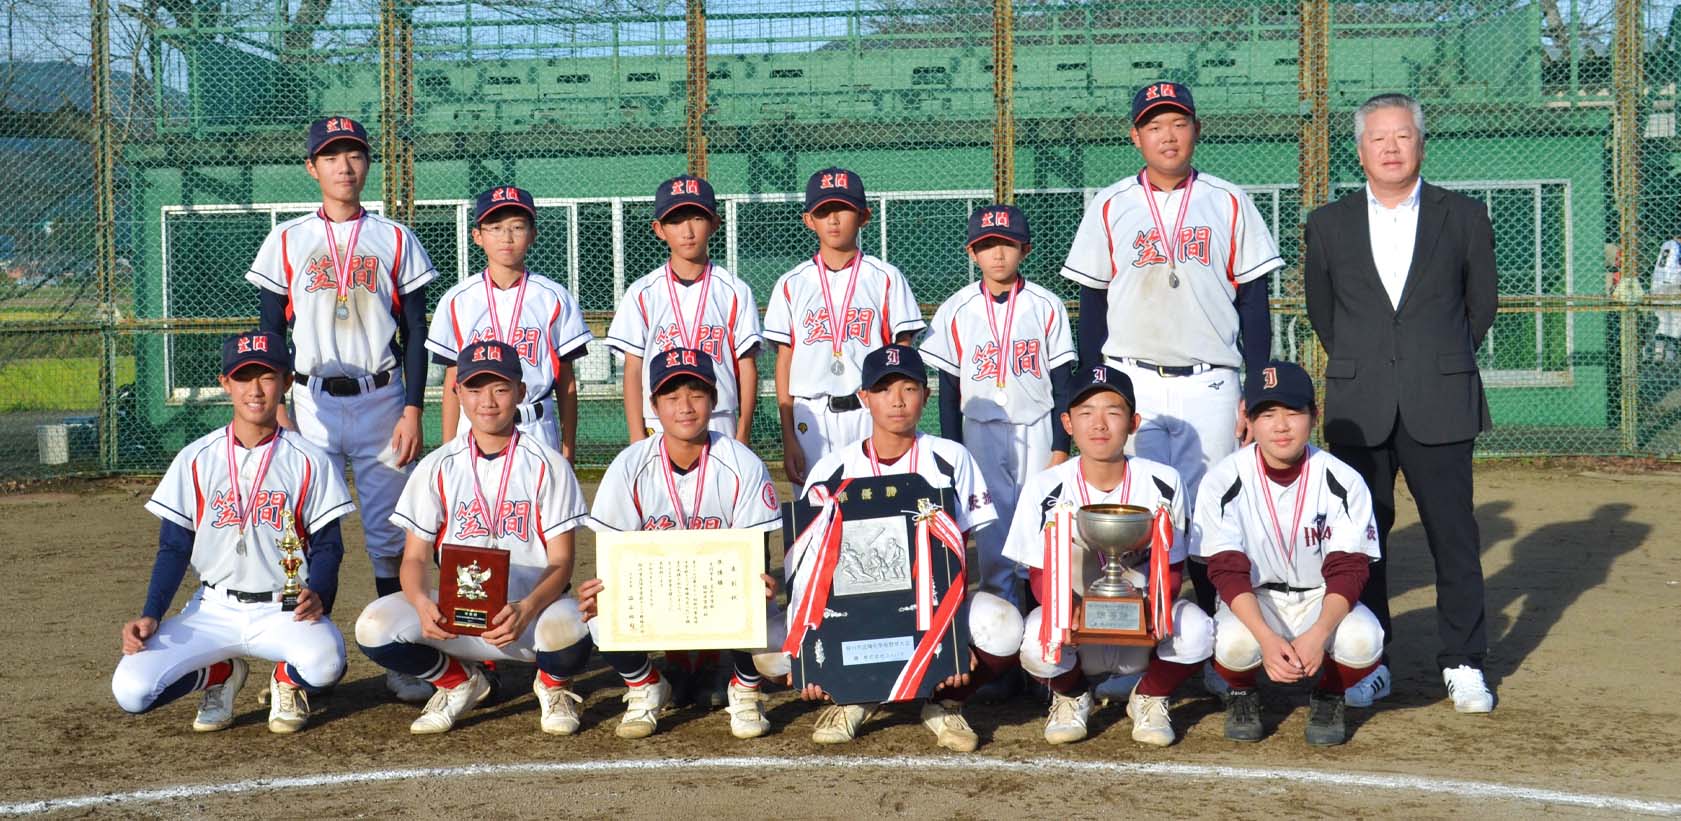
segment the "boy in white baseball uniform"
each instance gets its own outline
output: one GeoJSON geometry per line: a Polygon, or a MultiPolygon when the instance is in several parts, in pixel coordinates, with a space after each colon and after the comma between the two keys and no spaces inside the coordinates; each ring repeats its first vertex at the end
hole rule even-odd
{"type": "Polygon", "coordinates": [[[588,512],[570,464],[555,450],[517,429],[518,406],[524,402],[524,372],[518,350],[498,340],[469,343],[459,354],[457,393],[472,430],[425,456],[407,485],[392,520],[408,531],[401,568],[402,591],[370,602],[358,619],[355,632],[359,649],[378,665],[429,681],[437,690],[411,728],[412,734],[444,733],[492,691],[480,663],[507,660],[534,663],[538,669],[532,685],[539,704],[542,731],[567,736],[578,730],[580,698],[570,689],[570,677],[583,669],[592,647],[576,601],[566,595],[573,568],[574,532],[588,512]],[[508,603],[490,619],[491,629],[479,636],[452,635],[436,603],[437,590],[427,576],[443,543],[509,550],[508,603]]]}
{"type": "Polygon", "coordinates": [[[1231,740],[1256,741],[1263,736],[1255,674],[1262,666],[1274,684],[1319,679],[1311,697],[1305,740],[1316,747],[1344,743],[1344,692],[1376,668],[1383,649],[1383,631],[1374,614],[1358,601],[1372,561],[1380,555],[1370,493],[1357,471],[1307,442],[1317,418],[1312,380],[1294,363],[1274,361],[1250,376],[1245,389],[1247,414],[1255,442],[1223,459],[1205,477],[1191,534],[1193,554],[1204,558],[1221,600],[1215,619],[1215,668],[1230,686],[1224,734],[1231,740]]]}
{"type": "MultiPolygon", "coordinates": [[[[588,524],[595,532],[684,529],[739,529],[764,531],[767,536],[781,527],[782,519],[774,485],[764,463],[743,443],[708,426],[718,389],[712,355],[697,349],[674,348],[652,356],[649,383],[661,433],[630,445],[613,460],[598,489],[588,524]]],[[[672,702],[672,686],[652,665],[647,652],[603,652],[603,656],[625,682],[627,708],[615,732],[620,738],[643,738],[656,731],[658,712],[672,702]]],[[[732,735],[744,739],[761,736],[769,729],[753,655],[762,649],[730,651],[734,674],[727,685],[728,713],[732,735]]],[[[590,579],[579,586],[580,605],[593,630],[600,579],[590,579]]],[[[775,593],[775,581],[765,575],[767,598],[775,593]]]]}
{"type": "Polygon", "coordinates": [[[348,490],[333,460],[299,436],[280,427],[277,416],[281,399],[291,382],[291,367],[282,336],[255,330],[233,336],[223,343],[220,383],[234,404],[232,424],[202,437],[179,452],[145,508],[162,520],[158,550],[142,615],[122,626],[123,657],[113,676],[112,690],[121,708],[131,713],[143,713],[195,691],[205,691],[192,728],[203,733],[231,726],[235,697],[248,675],[247,655],[278,662],[269,685],[269,730],[278,734],[301,730],[310,715],[307,694],[336,683],[345,669],[344,639],[330,619],[343,552],[338,519],[353,509],[348,490]],[[280,595],[287,581],[280,544],[283,535],[301,540],[303,565],[294,568],[303,589],[291,611],[280,595]],[[202,585],[179,615],[162,618],[190,564],[202,585]]]}
{"type": "MultiPolygon", "coordinates": [[[[929,395],[924,361],[914,348],[896,344],[874,350],[863,360],[861,400],[873,420],[870,435],[833,450],[812,466],[802,497],[816,484],[855,477],[907,474],[920,474],[935,488],[951,487],[957,497],[955,523],[966,537],[995,523],[997,516],[982,473],[967,451],[955,442],[921,433],[916,429],[929,395]]],[[[974,751],[979,739],[962,714],[963,704],[980,686],[1015,666],[1023,622],[1017,608],[994,594],[978,591],[970,597],[969,622],[972,666],[969,674],[949,677],[938,686],[936,697],[922,706],[921,719],[943,748],[961,752],[974,751]]],[[[870,705],[851,704],[827,706],[819,715],[812,738],[817,743],[832,744],[853,741],[860,725],[875,709],[870,705]]],[[[807,685],[801,696],[809,701],[828,698],[818,685],[807,685]]]]}
{"type": "MultiPolygon", "coordinates": [[[[967,252],[982,274],[981,282],[952,294],[938,309],[920,349],[923,356],[940,374],[939,411],[942,437],[964,444],[981,470],[1001,522],[1011,522],[1023,483],[1038,472],[1069,457],[1068,434],[1051,412],[1065,403],[1059,395],[1074,371],[1076,355],[1063,301],[1043,287],[1020,278],[1019,266],[1032,247],[1027,215],[1012,205],[990,205],[972,212],[968,226],[967,252]]],[[[991,527],[976,533],[981,588],[1019,606],[1023,598],[1017,576],[1018,565],[1002,557],[1008,527],[991,527]]]]}
{"type": "Polygon", "coordinates": [[[758,385],[756,358],[761,341],[757,303],[747,283],[711,260],[707,243],[719,226],[715,194],[706,180],[686,175],[664,181],[656,191],[652,232],[671,249],[666,263],[628,286],[608,330],[607,345],[624,355],[624,405],[630,442],[638,442],[661,429],[649,388],[648,361],[659,353],[676,348],[704,350],[713,361],[717,394],[710,429],[749,443],[758,385]]]}
{"type": "MultiPolygon", "coordinates": [[[[425,384],[426,285],[438,275],[410,228],[364,209],[359,201],[371,160],[364,126],[346,117],[329,117],[312,123],[307,136],[305,168],[321,189],[322,205],[315,213],[280,223],[269,233],[245,278],[258,289],[261,327],[292,342],[297,389],[290,394],[291,409],[281,408],[280,421],[335,459],[350,462],[377,594],[395,593],[404,535],[388,522],[412,463],[422,451],[421,413],[425,384]]],[[[425,700],[430,688],[393,676],[386,683],[403,701],[425,700]]]]}
{"type": "MultiPolygon", "coordinates": [[[[1057,575],[1046,561],[1052,549],[1066,551],[1066,545],[1048,545],[1044,533],[1059,505],[1126,504],[1153,510],[1166,505],[1174,534],[1184,532],[1186,498],[1178,475],[1171,467],[1140,457],[1127,457],[1125,450],[1129,436],[1139,423],[1131,381],[1124,372],[1101,365],[1079,369],[1068,388],[1069,404],[1060,421],[1079,448],[1080,456],[1034,475],[1024,486],[1005,548],[1005,556],[1029,569],[1037,600],[1048,604],[1035,608],[1026,620],[1020,656],[1023,669],[1045,682],[1053,697],[1043,736],[1054,745],[1085,739],[1093,700],[1087,678],[1141,676],[1126,704],[1136,742],[1167,747],[1176,739],[1168,714],[1168,696],[1213,654],[1213,621],[1191,601],[1172,601],[1172,633],[1152,648],[1095,644],[1077,647],[1061,644],[1063,628],[1045,610],[1056,597],[1046,586],[1057,575]]],[[[1170,565],[1166,590],[1176,598],[1188,552],[1184,539],[1176,538],[1168,557],[1170,565]]],[[[1137,569],[1127,571],[1141,590],[1146,580],[1137,569]]],[[[1049,563],[1068,560],[1064,555],[1052,554],[1049,563]]],[[[1055,591],[1066,597],[1074,591],[1055,591]]]]}
{"type": "MultiPolygon", "coordinates": [[[[1240,367],[1252,374],[1270,358],[1271,336],[1266,275],[1282,267],[1277,245],[1250,197],[1238,185],[1196,170],[1191,163],[1201,129],[1189,87],[1160,81],[1141,88],[1133,98],[1130,136],[1146,164],[1140,172],[1100,191],[1087,206],[1061,274],[1081,286],[1079,348],[1082,365],[1111,364],[1129,375],[1137,391],[1142,424],[1132,439],[1135,453],[1175,468],[1189,491],[1185,509],[1196,510],[1196,489],[1207,468],[1234,450],[1242,436],[1240,367]]],[[[1215,596],[1200,562],[1187,567],[1204,611],[1212,614],[1215,596]]]]}
{"type": "Polygon", "coordinates": [[[472,342],[494,339],[512,345],[519,352],[527,398],[518,409],[518,426],[523,434],[534,436],[570,461],[574,453],[577,413],[577,382],[572,363],[585,355],[592,337],[575,298],[563,285],[526,269],[526,256],[537,235],[534,197],[526,190],[503,184],[477,195],[471,241],[485,252],[487,267],[481,274],[464,279],[444,293],[434,313],[426,343],[433,361],[446,366],[443,389],[442,430],[445,441],[464,435],[469,426],[459,424],[460,410],[454,389],[458,351],[472,342]]]}
{"type": "Polygon", "coordinates": [[[906,344],[926,326],[916,299],[900,269],[860,250],[857,234],[871,216],[862,180],[853,171],[827,167],[807,180],[803,222],[819,239],[819,252],[809,261],[801,263],[778,279],[768,302],[763,336],[778,344],[775,379],[787,476],[796,486],[806,482],[807,468],[841,445],[869,436],[871,422],[858,397],[861,363],[870,352],[889,344],[906,344]]]}

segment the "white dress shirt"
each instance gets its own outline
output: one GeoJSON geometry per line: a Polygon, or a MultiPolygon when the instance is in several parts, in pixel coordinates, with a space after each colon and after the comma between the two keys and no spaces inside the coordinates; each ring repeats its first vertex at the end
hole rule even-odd
{"type": "Polygon", "coordinates": [[[1373,195],[1369,183],[1366,188],[1371,252],[1376,268],[1393,307],[1397,310],[1409,271],[1416,239],[1422,179],[1415,181],[1410,195],[1394,208],[1387,208],[1373,195]]]}

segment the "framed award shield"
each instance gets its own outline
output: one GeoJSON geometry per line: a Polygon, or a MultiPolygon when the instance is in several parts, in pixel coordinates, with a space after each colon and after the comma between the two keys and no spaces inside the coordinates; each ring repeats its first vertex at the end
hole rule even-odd
{"type": "MultiPolygon", "coordinates": [[[[922,475],[897,475],[854,479],[839,491],[841,482],[824,483],[835,494],[841,518],[840,549],[822,622],[805,634],[798,657],[792,660],[793,685],[797,688],[816,683],[838,704],[886,702],[926,634],[919,632],[912,570],[915,565],[917,515],[923,501],[955,515],[957,501],[952,489],[934,489],[922,475]]],[[[914,695],[926,699],[947,676],[969,672],[968,601],[963,599],[950,623],[934,638],[933,653],[914,695]]],[[[959,579],[962,568],[957,557],[944,549],[930,550],[934,602],[940,602],[959,579]]],[[[822,510],[809,496],[787,504],[784,517],[785,543],[791,545],[822,510]]]]}
{"type": "Polygon", "coordinates": [[[445,629],[454,634],[478,636],[491,628],[491,620],[507,603],[510,555],[506,550],[445,543],[439,550],[439,582],[438,607],[447,623],[445,629]]]}

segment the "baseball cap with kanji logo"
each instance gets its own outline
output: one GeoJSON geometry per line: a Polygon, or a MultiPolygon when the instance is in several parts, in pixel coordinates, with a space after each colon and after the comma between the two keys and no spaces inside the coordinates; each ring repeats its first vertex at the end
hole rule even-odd
{"type": "Polygon", "coordinates": [[[272,332],[253,330],[233,335],[225,339],[222,345],[222,374],[228,377],[247,365],[255,364],[283,375],[291,373],[291,358],[284,339],[272,332]]]}
{"type": "Polygon", "coordinates": [[[843,168],[831,167],[816,172],[809,178],[806,188],[804,209],[808,214],[827,202],[838,202],[859,211],[868,210],[868,203],[863,183],[856,173],[843,168]]]}
{"type": "Polygon", "coordinates": [[[716,396],[716,375],[711,356],[704,351],[688,348],[673,348],[653,355],[651,364],[649,385],[651,395],[659,395],[668,384],[681,377],[690,377],[700,381],[716,396]]]}
{"type": "Polygon", "coordinates": [[[464,384],[477,376],[488,374],[510,382],[521,382],[523,373],[518,351],[506,343],[495,340],[484,340],[470,344],[461,350],[456,362],[458,384],[464,384]]]}
{"type": "Polygon", "coordinates": [[[689,175],[682,175],[662,182],[655,192],[654,211],[654,219],[662,220],[669,214],[679,208],[686,206],[699,207],[716,219],[717,213],[717,204],[713,188],[705,179],[689,175]]]}
{"type": "Polygon", "coordinates": [[[312,123],[308,130],[306,142],[306,158],[313,159],[318,155],[330,144],[342,141],[351,141],[359,145],[362,150],[371,152],[371,148],[365,128],[358,122],[348,117],[334,116],[320,119],[312,123]]]}
{"type": "Polygon", "coordinates": [[[1155,113],[1165,110],[1177,110],[1193,118],[1197,117],[1191,90],[1181,83],[1163,81],[1149,84],[1139,89],[1134,95],[1131,108],[1131,120],[1134,126],[1139,125],[1155,113]]]}
{"type": "Polygon", "coordinates": [[[489,189],[477,196],[474,210],[475,214],[474,225],[480,225],[493,213],[506,208],[516,208],[523,211],[535,221],[536,214],[533,196],[526,190],[510,185],[501,185],[489,189]]]}
{"type": "Polygon", "coordinates": [[[997,204],[985,206],[972,212],[969,219],[966,246],[971,246],[980,240],[989,237],[999,237],[1025,247],[1031,245],[1031,237],[1027,218],[1024,212],[1012,205],[997,204]]]}

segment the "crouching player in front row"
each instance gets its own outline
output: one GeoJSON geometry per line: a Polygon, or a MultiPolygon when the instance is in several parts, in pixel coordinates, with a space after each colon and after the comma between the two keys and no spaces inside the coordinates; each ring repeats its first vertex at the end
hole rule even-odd
{"type": "Polygon", "coordinates": [[[346,669],[343,637],[330,619],[343,551],[338,519],[353,509],[346,483],[322,451],[277,424],[280,402],[293,381],[284,339],[273,333],[254,331],[228,338],[223,345],[220,384],[234,405],[232,423],[195,441],[177,455],[145,508],[162,520],[158,550],[142,615],[122,626],[123,657],[113,676],[112,690],[121,708],[132,713],[145,712],[196,691],[204,692],[192,729],[203,733],[231,726],[235,697],[250,672],[244,655],[277,661],[270,685],[269,731],[289,734],[302,728],[309,717],[308,692],[336,683],[346,669]],[[302,586],[294,611],[282,605],[288,566],[279,545],[294,534],[301,543],[302,555],[292,554],[290,568],[302,586]],[[162,619],[190,563],[202,585],[178,616],[162,619]]]}
{"type": "Polygon", "coordinates": [[[415,734],[442,733],[488,696],[492,688],[479,663],[506,660],[536,664],[533,686],[541,711],[542,731],[567,736],[578,730],[580,698],[570,688],[569,677],[583,669],[592,647],[576,601],[565,595],[573,569],[574,531],[587,515],[582,492],[568,463],[555,449],[517,430],[518,406],[526,400],[518,351],[501,341],[481,341],[464,346],[457,361],[456,392],[472,430],[425,456],[409,479],[391,520],[408,532],[400,569],[402,591],[370,602],[356,622],[356,639],[362,651],[380,666],[431,682],[437,690],[410,728],[415,734]],[[439,543],[503,549],[511,552],[506,606],[491,618],[491,629],[477,637],[452,634],[436,603],[436,587],[426,578],[439,543]]]}
{"type": "MultiPolygon", "coordinates": [[[[685,529],[736,529],[775,532],[783,523],[774,485],[765,465],[746,444],[710,427],[719,394],[713,357],[699,349],[675,348],[650,356],[649,390],[661,432],[631,444],[613,460],[598,489],[588,523],[595,532],[685,529]]],[[[671,704],[673,688],[652,665],[647,652],[620,651],[601,654],[629,688],[623,698],[627,706],[614,734],[625,739],[643,738],[655,732],[660,711],[671,704]]],[[[763,650],[738,649],[730,652],[734,670],[726,689],[731,733],[741,739],[760,737],[769,729],[754,654],[763,650]]],[[[594,578],[579,585],[579,601],[593,631],[602,581],[594,578]]],[[[767,600],[777,588],[773,579],[765,574],[767,600]]],[[[773,612],[771,620],[773,634],[778,620],[773,612]]]]}
{"type": "Polygon", "coordinates": [[[1250,377],[1244,395],[1254,443],[1221,460],[1203,479],[1192,534],[1192,553],[1205,560],[1220,600],[1216,615],[1215,668],[1230,686],[1224,734],[1234,741],[1257,741],[1263,736],[1256,685],[1256,670],[1264,665],[1269,681],[1282,684],[1319,678],[1311,697],[1305,740],[1316,747],[1344,743],[1344,692],[1375,669],[1383,650],[1383,632],[1374,614],[1358,602],[1372,562],[1380,555],[1369,490],[1353,468],[1307,443],[1317,416],[1311,377],[1294,363],[1275,361],[1250,377]]]}
{"type": "MultiPolygon", "coordinates": [[[[1031,476],[1025,483],[1005,547],[1005,556],[1030,568],[1029,577],[1039,603],[1026,619],[1020,654],[1022,669],[1045,682],[1053,697],[1044,735],[1052,745],[1084,740],[1093,700],[1090,685],[1108,677],[1120,679],[1143,674],[1131,692],[1126,710],[1133,722],[1132,737],[1142,743],[1166,747],[1176,739],[1167,710],[1170,694],[1211,656],[1214,644],[1213,623],[1192,601],[1175,599],[1172,604],[1172,633],[1153,647],[1093,644],[1076,647],[1062,644],[1064,625],[1056,624],[1045,604],[1072,591],[1050,589],[1051,569],[1047,549],[1045,530],[1059,505],[1126,504],[1153,510],[1167,505],[1174,534],[1183,532],[1185,495],[1177,472],[1169,466],[1125,454],[1125,445],[1139,423],[1132,382],[1124,372],[1102,365],[1075,370],[1066,392],[1069,403],[1060,420],[1078,447],[1080,456],[1031,476]]],[[[1188,550],[1183,539],[1176,539],[1167,559],[1171,565],[1166,590],[1178,593],[1188,550]]],[[[1135,570],[1127,571],[1134,584],[1143,590],[1145,578],[1135,570]]]]}

